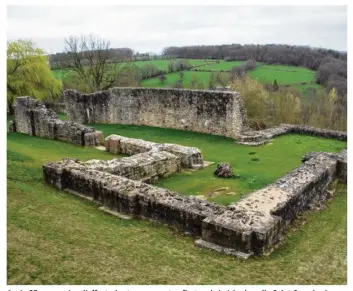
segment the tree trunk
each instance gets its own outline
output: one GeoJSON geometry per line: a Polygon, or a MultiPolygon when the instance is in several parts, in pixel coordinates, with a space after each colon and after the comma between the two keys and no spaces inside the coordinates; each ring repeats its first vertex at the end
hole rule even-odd
{"type": "Polygon", "coordinates": [[[13,105],[9,103],[7,107],[7,114],[11,116],[15,115],[14,114],[14,110],[13,105]]]}

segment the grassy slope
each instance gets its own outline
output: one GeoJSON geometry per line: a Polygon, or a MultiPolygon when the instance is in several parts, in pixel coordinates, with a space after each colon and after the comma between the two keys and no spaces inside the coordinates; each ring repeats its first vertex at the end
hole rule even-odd
{"type": "MultiPolygon", "coordinates": [[[[326,210],[309,215],[305,224],[297,231],[292,230],[281,247],[269,257],[251,258],[245,262],[207,250],[195,248],[193,244],[193,238],[176,233],[157,223],[139,220],[123,220],[99,212],[93,204],[43,184],[41,165],[45,162],[56,160],[66,157],[76,157],[84,160],[93,158],[102,159],[113,158],[110,154],[96,150],[14,133],[8,133],[8,164],[7,169],[8,187],[7,220],[8,238],[8,284],[342,284],[346,284],[346,225],[347,221],[346,188],[341,188],[341,194],[332,200],[326,210]]],[[[248,151],[258,151],[261,163],[277,163],[271,168],[265,167],[259,172],[264,177],[277,168],[292,167],[292,164],[298,164],[301,153],[294,149],[310,144],[310,150],[334,150],[338,143],[315,139],[304,142],[307,138],[301,137],[302,145],[298,144],[289,136],[276,139],[273,145],[267,147],[278,150],[272,152],[266,149],[235,146],[229,139],[178,131],[122,126],[101,126],[106,134],[113,132],[129,136],[135,136],[157,141],[175,141],[201,147],[207,160],[234,159],[237,168],[249,171],[257,171],[255,166],[246,165],[248,151]]],[[[190,182],[185,175],[182,183],[186,185],[190,182]]],[[[199,176],[201,184],[203,177],[204,173],[199,176]]],[[[212,178],[211,171],[206,175],[212,178]]],[[[167,187],[171,180],[162,186],[167,187]]]]}
{"type": "MultiPolygon", "coordinates": [[[[319,89],[323,87],[315,83],[315,72],[303,67],[299,67],[280,65],[264,65],[258,62],[258,68],[250,72],[249,75],[263,84],[272,84],[275,78],[279,85],[291,84],[295,87],[305,95],[308,94],[308,89],[319,89]],[[305,82],[310,83],[305,85],[299,85],[300,82],[305,82]]],[[[184,72],[184,79],[183,84],[185,88],[191,88],[191,81],[194,75],[196,75],[199,81],[203,83],[205,88],[208,88],[208,84],[211,76],[211,72],[202,72],[202,70],[227,71],[231,70],[232,67],[240,65],[245,62],[240,61],[228,62],[221,60],[220,63],[208,64],[197,68],[198,72],[192,71],[188,71],[184,72]]],[[[148,79],[141,82],[141,87],[155,87],[157,88],[170,86],[180,79],[179,72],[166,74],[167,80],[162,84],[158,77],[148,79]]],[[[133,62],[138,66],[142,66],[146,64],[154,64],[160,69],[167,70],[170,60],[154,60],[150,61],[139,61],[133,62]]],[[[70,71],[64,69],[62,70],[54,70],[53,74],[55,78],[70,78],[70,71]]],[[[212,61],[208,60],[189,59],[188,62],[195,66],[212,61]]]]}
{"type": "MultiPolygon", "coordinates": [[[[152,64],[156,66],[158,69],[166,71],[168,70],[168,65],[170,61],[175,62],[176,60],[174,59],[172,60],[160,60],[142,61],[138,61],[132,62],[139,67],[141,67],[148,64],[152,64]]],[[[53,76],[56,78],[60,79],[65,78],[69,78],[70,76],[70,70],[66,69],[59,69],[55,70],[52,70],[53,76]]],[[[193,65],[191,66],[196,66],[210,62],[215,62],[211,60],[195,59],[188,59],[189,64],[193,65]]],[[[176,59],[179,60],[183,60],[181,59],[176,59]]]]}
{"type": "MultiPolygon", "coordinates": [[[[275,78],[279,85],[290,84],[295,83],[306,82],[310,83],[315,81],[315,74],[308,70],[304,70],[294,71],[282,69],[278,70],[279,69],[274,69],[264,68],[261,66],[252,71],[248,72],[249,76],[253,78],[258,80],[261,84],[272,84],[275,78]]],[[[270,65],[266,67],[271,67],[270,65]]],[[[274,67],[279,67],[278,65],[274,67]]],[[[305,68],[300,68],[303,69],[305,68]]]]}
{"type": "MultiPolygon", "coordinates": [[[[207,70],[222,71],[220,70],[226,71],[230,71],[233,67],[242,65],[242,64],[246,62],[242,61],[237,61],[227,62],[222,60],[221,59],[219,63],[212,64],[208,64],[204,66],[198,67],[197,69],[202,71],[203,70],[207,70]]],[[[261,63],[257,63],[258,66],[261,63]]]]}
{"type": "MultiPolygon", "coordinates": [[[[142,87],[157,88],[162,88],[170,86],[174,84],[179,80],[180,80],[180,72],[177,72],[173,73],[165,74],[166,79],[164,83],[163,84],[161,83],[159,78],[158,77],[147,79],[142,81],[141,84],[142,87]]],[[[211,76],[211,72],[201,72],[189,71],[185,71],[184,73],[183,80],[183,84],[185,88],[190,88],[191,86],[191,82],[193,78],[193,76],[197,76],[198,80],[197,84],[202,82],[204,86],[204,88],[208,88],[208,84],[211,76]]]]}

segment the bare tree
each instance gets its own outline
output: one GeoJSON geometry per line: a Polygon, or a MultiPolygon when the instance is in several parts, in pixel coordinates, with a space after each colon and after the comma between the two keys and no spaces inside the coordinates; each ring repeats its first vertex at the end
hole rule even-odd
{"type": "Polygon", "coordinates": [[[77,74],[82,81],[89,85],[92,91],[103,90],[110,88],[119,83],[119,79],[131,79],[125,77],[133,73],[133,67],[128,63],[109,63],[110,53],[109,54],[110,46],[110,42],[98,37],[91,35],[87,36],[83,36],[79,37],[71,36],[65,40],[65,50],[69,58],[65,62],[66,67],[77,73],[77,74]]]}

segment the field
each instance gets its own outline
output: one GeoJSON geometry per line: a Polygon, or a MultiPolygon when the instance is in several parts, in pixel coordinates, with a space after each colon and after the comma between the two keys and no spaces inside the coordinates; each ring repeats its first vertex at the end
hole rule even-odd
{"type": "MultiPolygon", "coordinates": [[[[166,72],[168,71],[168,65],[170,61],[174,62],[178,60],[184,60],[182,59],[172,59],[170,60],[161,60],[141,61],[134,61],[133,64],[137,65],[135,66],[141,67],[148,64],[152,64],[156,66],[157,68],[166,72]]],[[[70,70],[64,69],[57,69],[52,71],[54,77],[60,79],[65,78],[69,78],[70,74],[70,70]]],[[[210,60],[196,59],[188,59],[189,64],[193,66],[197,66],[215,61],[210,60]]]]}
{"type": "Polygon", "coordinates": [[[302,82],[311,83],[315,83],[315,72],[305,68],[285,66],[279,65],[266,65],[257,67],[255,70],[248,72],[249,76],[257,80],[263,84],[272,84],[275,78],[279,85],[292,84],[297,84],[302,82]]]}
{"type": "MultiPolygon", "coordinates": [[[[245,62],[241,61],[236,61],[228,62],[221,60],[218,62],[220,63],[208,64],[197,68],[197,70],[204,71],[212,70],[215,71],[229,71],[234,67],[242,65],[245,62]]],[[[258,66],[261,63],[257,63],[258,66]]]]}
{"type": "MultiPolygon", "coordinates": [[[[142,87],[155,88],[160,88],[172,86],[179,80],[180,80],[180,72],[175,72],[173,73],[165,74],[166,79],[163,85],[158,77],[147,79],[142,81],[141,84],[142,87]]],[[[209,72],[184,71],[183,80],[183,86],[186,88],[191,88],[191,83],[195,75],[197,78],[197,84],[202,83],[205,89],[209,88],[208,87],[209,81],[211,77],[211,73],[209,72]]]]}
{"type": "MultiPolygon", "coordinates": [[[[91,148],[84,148],[56,141],[14,133],[7,133],[7,168],[8,196],[7,200],[8,284],[343,284],[347,282],[346,250],[347,203],[346,186],[339,185],[339,194],[328,203],[327,209],[315,212],[300,218],[286,237],[284,244],[268,257],[253,258],[243,261],[193,246],[193,238],[177,233],[160,224],[142,220],[124,220],[99,212],[93,204],[43,184],[41,167],[43,163],[73,156],[82,160],[95,159],[110,159],[117,156],[91,148]]],[[[301,156],[308,151],[340,151],[347,143],[314,137],[291,135],[276,138],[272,144],[256,148],[236,145],[232,139],[177,130],[121,125],[103,125],[95,124],[96,128],[103,130],[105,135],[113,133],[160,142],[169,142],[195,146],[202,150],[205,160],[215,162],[226,161],[231,163],[240,178],[228,180],[213,177],[214,164],[198,172],[176,174],[160,182],[160,186],[176,190],[187,195],[205,194],[220,186],[229,186],[236,194],[233,198],[219,196],[213,200],[219,203],[230,203],[252,190],[260,188],[299,165],[301,156]],[[254,156],[260,159],[256,162],[251,160],[254,156]]]]}
{"type": "MultiPolygon", "coordinates": [[[[258,62],[256,69],[248,73],[250,77],[256,79],[262,84],[272,84],[276,78],[278,86],[289,85],[296,88],[305,95],[309,94],[309,89],[320,89],[323,87],[315,83],[315,72],[306,68],[281,65],[265,65],[262,63],[258,62]],[[304,82],[308,84],[299,84],[304,82]]],[[[184,71],[183,84],[183,88],[192,88],[191,82],[195,75],[198,79],[197,83],[203,83],[204,89],[208,89],[212,71],[217,72],[223,71],[225,75],[228,75],[227,71],[229,71],[235,66],[239,66],[245,62],[237,61],[228,62],[221,60],[217,64],[215,60],[206,60],[188,59],[189,63],[196,67],[195,70],[184,71]]],[[[174,85],[180,78],[179,72],[165,74],[166,80],[162,85],[158,77],[147,79],[141,82],[141,87],[154,87],[158,88],[165,87],[173,87],[174,85]]],[[[153,60],[151,61],[136,61],[135,64],[140,67],[146,64],[153,64],[162,70],[167,71],[169,60],[153,60]]],[[[70,78],[70,71],[64,69],[62,70],[54,70],[53,73],[56,78],[70,78]]]]}

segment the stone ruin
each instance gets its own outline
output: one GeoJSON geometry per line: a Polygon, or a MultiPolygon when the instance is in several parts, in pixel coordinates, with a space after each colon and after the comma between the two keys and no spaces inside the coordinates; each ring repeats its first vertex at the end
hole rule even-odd
{"type": "MultiPolygon", "coordinates": [[[[200,169],[204,164],[200,149],[170,144],[161,144],[114,135],[105,139],[106,151],[117,154],[126,154],[131,156],[108,161],[92,160],[85,162],[72,159],[67,159],[42,165],[45,182],[58,188],[88,199],[100,205],[101,209],[109,213],[118,215],[122,214],[149,219],[172,225],[176,229],[197,237],[194,245],[243,258],[268,253],[281,241],[283,234],[298,215],[321,204],[332,196],[331,184],[337,180],[347,183],[347,150],[336,153],[312,152],[303,157],[303,164],[268,186],[248,195],[236,203],[228,206],[219,205],[193,197],[185,196],[170,190],[157,187],[150,184],[160,177],[165,177],[182,169],[200,169]]],[[[105,142],[102,133],[84,125],[60,120],[52,110],[47,108],[40,102],[28,97],[19,97],[16,101],[14,121],[10,123],[10,130],[51,139],[64,141],[84,146],[96,146],[105,142]]],[[[234,131],[232,126],[229,132],[224,123],[219,132],[234,136],[236,131],[237,143],[252,145],[264,144],[273,137],[288,133],[301,133],[347,140],[347,133],[296,125],[284,124],[274,128],[255,132],[241,132],[241,127],[234,131]]],[[[106,101],[96,107],[94,96],[82,97],[81,104],[90,104],[87,108],[84,122],[90,121],[92,111],[95,119],[100,114],[114,114],[103,107],[108,105],[116,91],[97,94],[106,101]]],[[[131,95],[138,94],[137,100],[143,100],[142,92],[147,92],[147,98],[151,92],[143,90],[139,93],[123,88],[121,102],[131,95]]],[[[208,106],[217,101],[210,99],[208,106]]],[[[194,126],[191,130],[200,131],[194,126]]],[[[199,101],[200,96],[192,100],[199,101]]],[[[135,118],[135,112],[129,118],[135,118]]],[[[233,116],[227,113],[226,118],[233,116]]],[[[168,89],[162,95],[167,95],[168,89]]],[[[212,130],[208,133],[218,133],[212,130]]]]}
{"type": "Polygon", "coordinates": [[[180,163],[183,168],[198,169],[202,168],[204,164],[203,159],[201,152],[198,148],[192,147],[188,147],[175,144],[171,144],[167,143],[160,144],[140,139],[129,138],[117,135],[109,135],[105,140],[105,147],[106,151],[116,154],[122,153],[123,154],[133,155],[141,153],[150,152],[160,151],[167,152],[176,156],[180,158],[180,163]]]}
{"type": "Polygon", "coordinates": [[[339,140],[346,141],[347,139],[347,133],[342,131],[338,131],[326,129],[317,128],[308,126],[301,125],[285,124],[281,124],[281,125],[263,130],[243,132],[237,139],[236,143],[246,145],[255,146],[262,145],[268,142],[273,138],[281,135],[294,133],[311,135],[314,136],[319,136],[327,138],[334,138],[339,140]]]}
{"type": "Polygon", "coordinates": [[[204,90],[168,89],[156,88],[112,88],[105,91],[101,91],[90,94],[81,94],[79,91],[69,90],[64,91],[64,99],[69,120],[75,121],[81,123],[110,123],[153,126],[167,128],[171,128],[218,135],[235,138],[245,130],[248,130],[248,124],[246,112],[243,101],[239,93],[235,92],[204,90]]]}
{"type": "Polygon", "coordinates": [[[49,109],[41,102],[29,97],[17,97],[14,109],[14,119],[10,122],[9,131],[18,132],[50,139],[63,141],[83,146],[96,146],[100,144],[104,144],[104,136],[102,132],[98,131],[91,127],[86,126],[73,122],[60,120],[53,110],[49,109]]]}
{"type": "Polygon", "coordinates": [[[166,177],[173,173],[179,172],[183,169],[199,169],[203,167],[203,160],[201,152],[198,148],[184,146],[173,144],[159,144],[152,142],[139,139],[130,138],[118,135],[109,135],[105,141],[105,150],[115,154],[127,154],[131,157],[116,158],[111,160],[91,160],[84,162],[77,160],[70,160],[70,165],[71,169],[78,169],[85,168],[125,177],[133,180],[137,180],[148,183],[153,183],[162,177],[166,177]]]}
{"type": "MultiPolygon", "coordinates": [[[[100,205],[100,209],[116,215],[125,214],[130,216],[143,218],[170,224],[177,230],[199,237],[195,242],[196,246],[209,248],[219,252],[236,256],[242,258],[247,258],[252,255],[259,255],[273,251],[274,246],[280,242],[284,232],[288,229],[290,224],[299,214],[328,199],[333,194],[329,190],[331,183],[338,179],[342,182],[346,182],[347,176],[347,152],[345,150],[339,153],[316,153],[305,157],[306,162],[265,188],[254,192],[232,205],[224,206],[201,200],[195,197],[186,196],[139,181],[141,177],[130,175],[128,171],[122,170],[121,159],[103,162],[91,161],[86,162],[70,159],[44,164],[43,169],[45,182],[58,188],[88,199],[100,205]]],[[[150,143],[136,147],[136,139],[133,151],[144,151],[128,158],[133,160],[135,156],[144,155],[149,156],[155,153],[163,153],[173,155],[167,152],[149,150],[150,143]]],[[[115,139],[111,137],[108,141],[110,151],[126,152],[130,151],[125,143],[111,147],[110,142],[115,139]]],[[[181,158],[174,155],[177,159],[180,163],[181,158]]],[[[165,174],[169,171],[161,171],[165,174]]],[[[178,168],[174,166],[173,171],[178,168]]]]}

